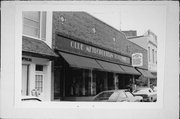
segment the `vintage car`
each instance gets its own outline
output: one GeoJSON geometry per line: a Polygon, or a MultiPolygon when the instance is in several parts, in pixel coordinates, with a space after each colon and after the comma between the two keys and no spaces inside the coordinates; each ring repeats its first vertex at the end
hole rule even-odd
{"type": "Polygon", "coordinates": [[[142,96],[143,97],[143,101],[146,102],[153,102],[157,101],[157,92],[154,91],[150,88],[140,88],[136,90],[135,89],[132,93],[134,94],[132,95],[138,96],[142,96]]]}
{"type": "Polygon", "coordinates": [[[135,96],[128,90],[109,90],[107,91],[103,91],[98,94],[94,97],[93,101],[97,101],[104,102],[102,101],[107,102],[142,102],[143,100],[144,99],[140,96],[135,96]]]}

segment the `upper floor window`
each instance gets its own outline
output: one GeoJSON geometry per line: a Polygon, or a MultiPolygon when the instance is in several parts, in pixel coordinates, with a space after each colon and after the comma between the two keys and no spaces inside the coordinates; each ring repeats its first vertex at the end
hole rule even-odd
{"type": "Polygon", "coordinates": [[[148,57],[150,63],[150,47],[148,47],[148,57]]]}
{"type": "Polygon", "coordinates": [[[155,62],[157,65],[157,51],[155,51],[155,62]]]}
{"type": "Polygon", "coordinates": [[[152,54],[153,64],[155,62],[154,60],[155,58],[154,57],[155,53],[154,55],[154,49],[152,49],[152,54]]]}
{"type": "Polygon", "coordinates": [[[46,12],[30,11],[26,11],[22,13],[23,19],[23,35],[25,35],[36,38],[44,40],[46,39],[46,12]]]}

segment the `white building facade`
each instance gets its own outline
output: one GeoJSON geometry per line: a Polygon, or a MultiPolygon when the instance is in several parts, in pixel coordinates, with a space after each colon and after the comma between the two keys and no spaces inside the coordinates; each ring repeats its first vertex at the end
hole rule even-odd
{"type": "Polygon", "coordinates": [[[148,30],[144,35],[140,36],[135,36],[127,38],[130,41],[144,48],[145,49],[147,49],[148,63],[148,69],[156,78],[157,76],[157,37],[152,31],[148,30]]]}
{"type": "Polygon", "coordinates": [[[36,11],[37,12],[27,11],[22,13],[23,24],[22,43],[22,86],[21,90],[22,96],[36,96],[40,98],[41,100],[46,101],[51,101],[53,97],[52,93],[50,93],[54,90],[51,88],[53,84],[52,80],[53,78],[52,72],[53,74],[52,65],[52,61],[56,55],[51,49],[52,47],[52,12],[42,12],[36,11]]]}

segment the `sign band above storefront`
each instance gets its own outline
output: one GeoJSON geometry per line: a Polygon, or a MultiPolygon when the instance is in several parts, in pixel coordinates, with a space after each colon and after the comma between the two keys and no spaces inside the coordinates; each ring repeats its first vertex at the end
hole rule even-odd
{"type": "Polygon", "coordinates": [[[58,36],[58,38],[56,38],[56,48],[59,50],[63,50],[67,51],[81,55],[92,56],[90,57],[104,59],[116,62],[130,65],[131,64],[130,57],[123,56],[116,53],[111,52],[103,49],[102,48],[98,48],[90,45],[87,45],[87,44],[72,40],[70,40],[70,39],[58,36]]]}

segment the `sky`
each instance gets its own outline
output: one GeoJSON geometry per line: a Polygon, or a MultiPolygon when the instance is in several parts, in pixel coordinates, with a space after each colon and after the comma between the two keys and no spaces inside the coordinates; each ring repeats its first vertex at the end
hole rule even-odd
{"type": "Polygon", "coordinates": [[[118,30],[135,30],[137,31],[137,35],[142,35],[149,29],[154,33],[156,34],[159,40],[161,40],[165,39],[166,23],[166,10],[164,6],[156,5],[130,5],[128,6],[124,5],[119,8],[119,10],[111,12],[90,12],[90,14],[101,20],[106,23],[115,28],[118,30]]]}

